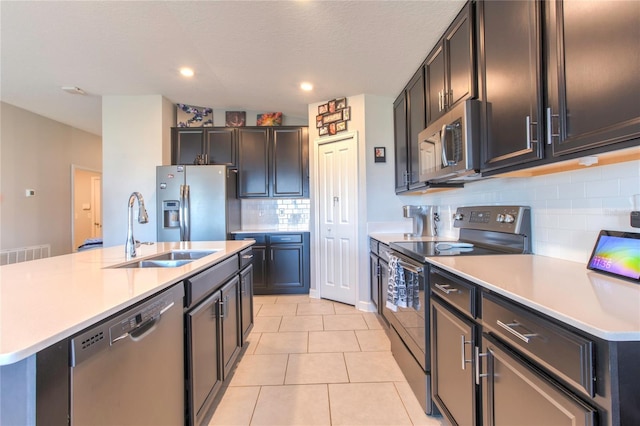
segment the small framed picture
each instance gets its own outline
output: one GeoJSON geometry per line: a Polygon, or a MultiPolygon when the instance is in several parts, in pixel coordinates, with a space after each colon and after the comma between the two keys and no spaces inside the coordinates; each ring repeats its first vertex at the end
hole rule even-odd
{"type": "Polygon", "coordinates": [[[246,111],[226,111],[225,116],[225,125],[228,127],[241,127],[245,126],[246,122],[246,111]]]}
{"type": "Polygon", "coordinates": [[[345,121],[339,121],[335,123],[336,125],[336,130],[337,134],[339,132],[346,131],[347,129],[347,122],[345,121]]]}
{"type": "Polygon", "coordinates": [[[327,125],[325,125],[319,128],[319,136],[323,136],[329,134],[329,126],[327,125]]]}
{"type": "Polygon", "coordinates": [[[319,128],[323,126],[323,115],[317,115],[316,118],[316,128],[319,128]]]}
{"type": "Polygon", "coordinates": [[[374,162],[379,163],[377,162],[382,162],[382,163],[386,162],[386,151],[385,147],[374,147],[374,162]]]}
{"type": "Polygon", "coordinates": [[[318,114],[326,114],[328,111],[328,104],[323,104],[318,106],[318,114]]]}
{"type": "Polygon", "coordinates": [[[328,130],[330,135],[335,135],[337,132],[336,125],[335,121],[334,123],[330,123],[328,127],[330,128],[328,130]]]}
{"type": "Polygon", "coordinates": [[[350,113],[351,107],[344,107],[346,108],[342,109],[342,119],[343,121],[347,121],[350,120],[350,113]]]}
{"type": "Polygon", "coordinates": [[[328,112],[330,113],[334,113],[336,110],[336,100],[332,100],[328,102],[328,112]]]}
{"type": "Polygon", "coordinates": [[[334,122],[343,120],[343,111],[337,111],[339,112],[330,113],[326,115],[324,115],[323,119],[323,123],[325,124],[332,123],[334,122]]]}
{"type": "Polygon", "coordinates": [[[346,99],[344,96],[343,98],[339,98],[335,100],[335,108],[336,110],[340,110],[346,108],[346,99]]]}

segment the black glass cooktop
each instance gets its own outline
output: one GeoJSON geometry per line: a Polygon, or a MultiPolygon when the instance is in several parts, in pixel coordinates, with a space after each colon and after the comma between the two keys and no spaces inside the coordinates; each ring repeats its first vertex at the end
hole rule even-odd
{"type": "Polygon", "coordinates": [[[505,254],[507,252],[476,245],[472,247],[456,247],[446,248],[447,243],[452,242],[439,241],[408,241],[406,242],[392,242],[390,245],[391,248],[409,257],[422,262],[426,261],[426,257],[443,256],[478,255],[484,255],[505,254]]]}

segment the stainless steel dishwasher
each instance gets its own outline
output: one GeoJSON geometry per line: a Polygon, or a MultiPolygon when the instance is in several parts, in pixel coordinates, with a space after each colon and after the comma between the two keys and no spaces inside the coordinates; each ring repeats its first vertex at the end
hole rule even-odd
{"type": "Polygon", "coordinates": [[[71,425],[181,425],[185,422],[184,400],[183,285],[179,284],[113,317],[73,338],[71,344],[71,425]]]}

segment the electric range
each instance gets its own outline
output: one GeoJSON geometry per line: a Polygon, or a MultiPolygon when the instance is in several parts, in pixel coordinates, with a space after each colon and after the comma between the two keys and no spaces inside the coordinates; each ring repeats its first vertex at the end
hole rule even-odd
{"type": "Polygon", "coordinates": [[[460,229],[459,239],[455,241],[413,241],[391,242],[390,248],[421,263],[425,263],[428,257],[439,256],[514,254],[531,253],[531,218],[530,208],[525,206],[472,206],[470,207],[459,207],[453,217],[455,227],[460,229]]]}
{"type": "Polygon", "coordinates": [[[455,227],[460,229],[458,241],[412,241],[390,242],[389,277],[393,274],[405,283],[412,282],[413,303],[404,307],[389,304],[389,293],[393,300],[394,284],[390,278],[388,285],[388,298],[382,309],[383,317],[389,325],[388,332],[391,343],[391,351],[426,414],[437,414],[437,409],[431,399],[430,360],[430,319],[428,307],[430,299],[428,278],[429,274],[428,258],[436,256],[487,255],[520,254],[531,253],[531,216],[529,207],[521,206],[474,206],[458,208],[453,217],[455,227]],[[397,269],[392,270],[391,258],[396,257],[395,264],[397,269]]]}

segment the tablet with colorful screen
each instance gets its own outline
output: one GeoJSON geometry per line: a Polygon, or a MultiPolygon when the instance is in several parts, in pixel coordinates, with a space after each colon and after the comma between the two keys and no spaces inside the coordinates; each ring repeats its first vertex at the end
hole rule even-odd
{"type": "Polygon", "coordinates": [[[640,284],[640,234],[628,232],[611,231],[601,230],[588,263],[587,268],[595,271],[613,275],[620,278],[629,279],[640,284]]]}

